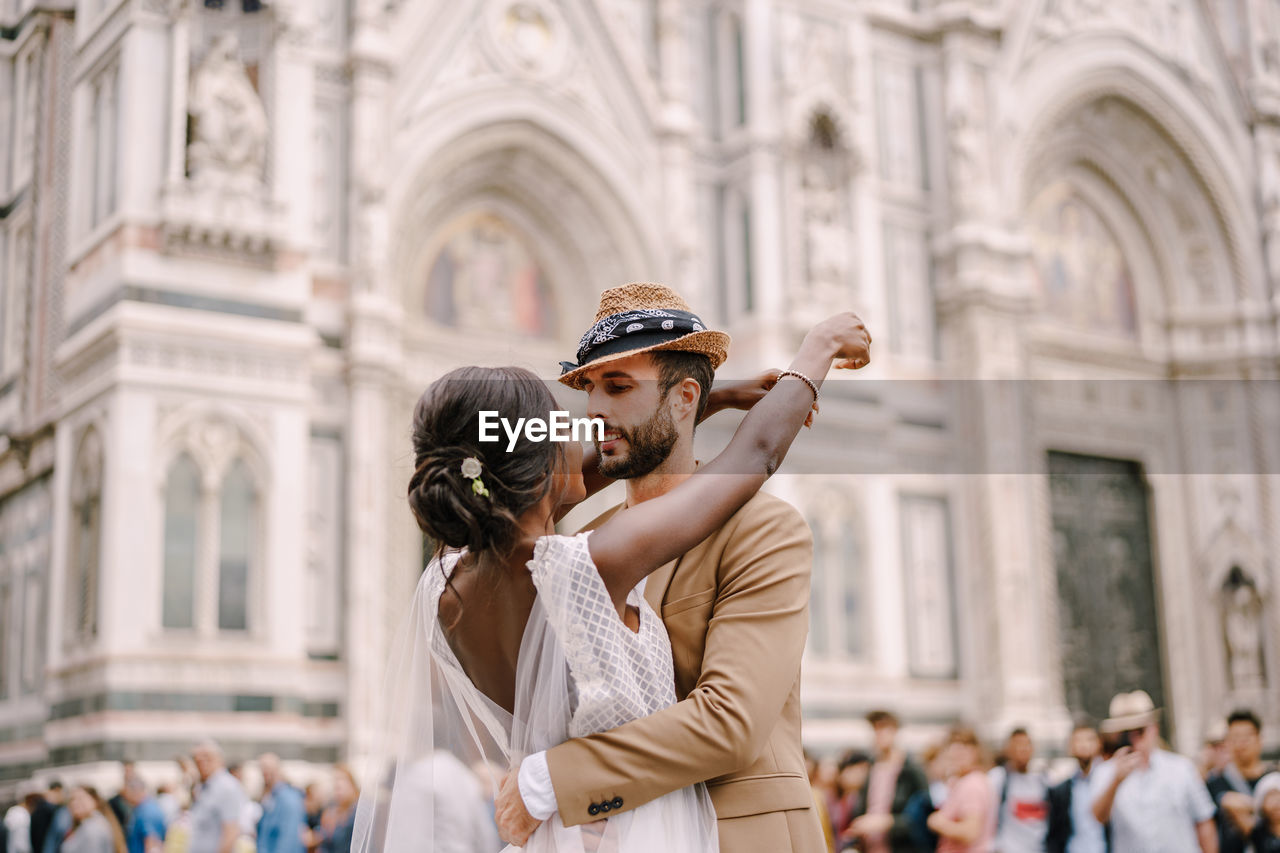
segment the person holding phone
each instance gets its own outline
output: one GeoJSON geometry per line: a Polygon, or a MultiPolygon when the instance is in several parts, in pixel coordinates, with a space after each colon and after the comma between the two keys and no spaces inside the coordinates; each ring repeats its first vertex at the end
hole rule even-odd
{"type": "Polygon", "coordinates": [[[1214,818],[1217,811],[1193,761],[1160,748],[1157,710],[1147,692],[1139,690],[1112,698],[1109,717],[1101,727],[1104,733],[1116,736],[1119,745],[1113,757],[1099,768],[1092,786],[1094,815],[1101,824],[1111,823],[1111,853],[1145,853],[1158,850],[1164,853],[1218,853],[1218,837],[1214,818]]]}

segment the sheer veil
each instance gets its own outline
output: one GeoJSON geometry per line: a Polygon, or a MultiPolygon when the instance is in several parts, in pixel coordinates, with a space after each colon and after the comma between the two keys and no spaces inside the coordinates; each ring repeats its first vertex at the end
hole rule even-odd
{"type": "MultiPolygon", "coordinates": [[[[587,552],[585,533],[575,537],[548,536],[538,540],[530,566],[538,592],[523,634],[517,664],[515,710],[511,715],[482,694],[467,677],[448,644],[437,615],[439,597],[459,554],[432,561],[420,580],[406,622],[395,640],[383,698],[385,712],[375,752],[365,773],[353,836],[352,853],[494,853],[502,848],[493,820],[492,799],[504,774],[530,753],[551,748],[575,735],[620,725],[675,701],[669,646],[657,615],[647,610],[648,637],[635,640],[654,654],[645,670],[616,648],[617,631],[627,632],[587,552]],[[604,708],[629,708],[603,717],[586,713],[604,699],[604,708]],[[651,693],[636,688],[645,678],[651,693]],[[576,721],[580,688],[583,708],[576,721]]],[[[718,850],[715,814],[704,785],[679,790],[587,826],[565,827],[558,814],[543,824],[525,846],[526,853],[654,853],[714,853],[718,850]]],[[[638,592],[632,592],[633,604],[644,606],[638,592]]]]}
{"type": "Polygon", "coordinates": [[[547,619],[540,599],[536,599],[522,640],[514,716],[490,700],[471,684],[448,644],[437,615],[438,599],[458,555],[454,553],[430,564],[419,580],[408,614],[393,643],[381,699],[382,718],[372,754],[362,772],[362,791],[356,814],[352,853],[492,853],[502,848],[492,817],[492,799],[504,774],[530,752],[545,749],[567,739],[571,707],[571,682],[563,651],[547,619]]]}

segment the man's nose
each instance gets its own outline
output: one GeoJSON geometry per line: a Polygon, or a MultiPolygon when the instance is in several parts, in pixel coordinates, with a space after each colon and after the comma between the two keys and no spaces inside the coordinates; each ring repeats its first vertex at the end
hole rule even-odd
{"type": "Polygon", "coordinates": [[[600,418],[607,421],[609,417],[608,397],[600,388],[594,387],[588,392],[587,411],[587,418],[600,418]]]}

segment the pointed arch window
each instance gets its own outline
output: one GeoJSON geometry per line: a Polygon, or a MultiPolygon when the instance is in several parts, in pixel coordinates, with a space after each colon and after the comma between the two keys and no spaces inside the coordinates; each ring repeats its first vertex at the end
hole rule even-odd
{"type": "Polygon", "coordinates": [[[98,627],[103,459],[102,445],[97,430],[90,428],[83,437],[75,464],[71,488],[71,519],[68,558],[69,580],[66,599],[68,605],[67,640],[71,645],[90,643],[97,635],[98,627]]]}
{"type": "Polygon", "coordinates": [[[846,506],[836,503],[837,509],[810,519],[814,544],[808,652],[819,657],[857,661],[866,657],[869,612],[866,603],[864,569],[861,547],[850,518],[852,513],[846,506]]]}
{"type": "Polygon", "coordinates": [[[195,607],[197,552],[200,533],[201,475],[197,465],[189,455],[181,454],[171,467],[166,481],[165,494],[163,617],[162,625],[166,628],[189,629],[195,627],[195,607]]]}
{"type": "Polygon", "coordinates": [[[223,481],[220,496],[220,517],[218,580],[218,626],[219,630],[242,631],[248,628],[248,606],[252,556],[256,539],[255,529],[258,501],[257,489],[247,466],[243,460],[237,459],[231,466],[223,481]]]}
{"type": "Polygon", "coordinates": [[[165,483],[164,574],[162,628],[193,630],[202,635],[247,633],[254,629],[254,605],[264,533],[262,488],[258,471],[245,456],[243,443],[221,460],[183,451],[170,465],[165,483]]]}

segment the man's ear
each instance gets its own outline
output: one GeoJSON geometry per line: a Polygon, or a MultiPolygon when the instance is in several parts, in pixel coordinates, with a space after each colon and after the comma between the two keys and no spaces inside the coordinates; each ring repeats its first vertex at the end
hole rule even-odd
{"type": "Polygon", "coordinates": [[[704,392],[697,381],[691,377],[687,377],[671,389],[671,397],[675,415],[681,420],[686,417],[695,418],[700,397],[704,392]]]}

